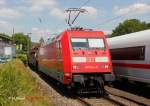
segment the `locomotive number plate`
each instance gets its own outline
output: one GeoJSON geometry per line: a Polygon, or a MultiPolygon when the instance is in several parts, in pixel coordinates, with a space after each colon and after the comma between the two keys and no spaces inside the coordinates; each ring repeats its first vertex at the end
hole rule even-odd
{"type": "Polygon", "coordinates": [[[86,62],[95,62],[95,58],[91,57],[87,57],[86,60],[86,62]]]}

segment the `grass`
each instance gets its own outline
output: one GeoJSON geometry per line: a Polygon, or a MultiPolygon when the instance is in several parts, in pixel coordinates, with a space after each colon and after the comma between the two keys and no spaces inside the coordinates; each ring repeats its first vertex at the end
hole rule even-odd
{"type": "Polygon", "coordinates": [[[51,106],[52,104],[45,95],[44,97],[39,87],[38,81],[34,78],[28,70],[21,61],[17,59],[18,60],[14,60],[5,64],[0,64],[0,106],[51,106]]]}

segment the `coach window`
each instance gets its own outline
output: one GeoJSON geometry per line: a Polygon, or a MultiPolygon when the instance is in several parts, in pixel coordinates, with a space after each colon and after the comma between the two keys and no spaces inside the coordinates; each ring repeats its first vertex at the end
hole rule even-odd
{"type": "Polygon", "coordinates": [[[57,41],[56,44],[57,49],[61,49],[61,45],[60,41],[57,41]]]}
{"type": "Polygon", "coordinates": [[[62,48],[61,43],[59,40],[59,49],[61,49],[62,48]]]}
{"type": "Polygon", "coordinates": [[[61,45],[60,41],[58,41],[56,42],[57,52],[57,58],[61,58],[61,45]]]}
{"type": "Polygon", "coordinates": [[[56,43],[56,47],[58,50],[59,46],[59,43],[57,41],[56,43]]]}
{"type": "Polygon", "coordinates": [[[114,60],[144,60],[145,58],[145,46],[140,46],[136,47],[131,47],[123,48],[111,49],[111,53],[113,61],[114,60]]]}

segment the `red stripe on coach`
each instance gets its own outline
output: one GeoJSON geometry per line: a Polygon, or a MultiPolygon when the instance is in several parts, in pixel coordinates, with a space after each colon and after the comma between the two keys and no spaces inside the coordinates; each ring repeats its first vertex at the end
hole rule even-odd
{"type": "Polygon", "coordinates": [[[150,69],[150,64],[136,64],[122,63],[113,63],[113,66],[126,67],[135,68],[139,68],[150,69]]]}

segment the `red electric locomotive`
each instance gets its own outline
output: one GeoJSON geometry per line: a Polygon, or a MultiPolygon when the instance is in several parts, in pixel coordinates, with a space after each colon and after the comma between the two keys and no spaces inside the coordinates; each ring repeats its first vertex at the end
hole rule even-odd
{"type": "Polygon", "coordinates": [[[39,48],[39,50],[37,62],[37,66],[39,70],[40,71],[57,80],[63,84],[64,84],[73,88],[76,88],[82,92],[86,91],[95,92],[95,91],[99,93],[99,92],[103,93],[104,89],[104,81],[112,81],[112,64],[109,49],[103,32],[95,31],[80,29],[71,29],[65,31],[59,35],[52,39],[50,39],[44,44],[39,48]]]}

